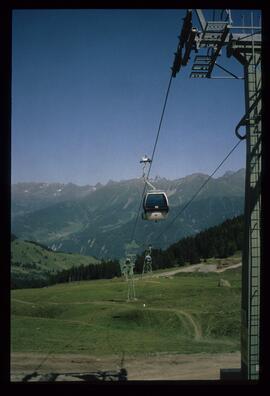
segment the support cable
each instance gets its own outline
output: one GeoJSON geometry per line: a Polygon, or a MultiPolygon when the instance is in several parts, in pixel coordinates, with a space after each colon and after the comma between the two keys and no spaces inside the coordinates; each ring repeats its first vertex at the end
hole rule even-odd
{"type": "MultiPolygon", "coordinates": [[[[147,174],[146,179],[146,181],[149,177],[156,149],[160,133],[162,123],[167,103],[169,93],[171,85],[173,74],[172,72],[169,82],[167,90],[163,107],[160,120],[158,129],[153,149],[152,153],[151,160],[147,174]]],[[[139,216],[141,209],[142,204],[146,189],[147,183],[145,182],[143,191],[141,197],[140,203],[138,209],[135,223],[132,231],[131,238],[131,242],[134,238],[139,216]]]]}
{"type": "Polygon", "coordinates": [[[154,240],[158,240],[169,228],[174,222],[184,211],[191,203],[197,196],[199,193],[205,186],[219,169],[228,158],[238,146],[242,141],[243,140],[239,140],[230,151],[226,156],[216,168],[212,173],[204,182],[195,193],[191,198],[184,206],[176,215],[171,221],[168,225],[154,240]]]}

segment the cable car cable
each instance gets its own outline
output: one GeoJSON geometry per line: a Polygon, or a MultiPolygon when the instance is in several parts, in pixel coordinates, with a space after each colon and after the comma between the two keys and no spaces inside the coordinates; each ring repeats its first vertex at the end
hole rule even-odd
{"type": "Polygon", "coordinates": [[[155,238],[154,237],[154,241],[158,240],[169,228],[174,222],[184,211],[191,203],[197,196],[199,193],[203,188],[210,180],[212,177],[220,168],[228,158],[238,146],[242,141],[243,140],[239,140],[230,151],[226,156],[216,168],[212,173],[204,182],[199,188],[196,192],[191,198],[184,206],[176,215],[162,232],[155,238]]]}
{"type": "MultiPolygon", "coordinates": [[[[147,174],[146,178],[148,180],[151,169],[158,141],[160,133],[162,123],[167,103],[169,93],[173,76],[172,72],[171,75],[168,86],[162,111],[158,129],[153,149],[152,153],[151,160],[147,174]]],[[[145,182],[143,191],[141,197],[140,203],[139,205],[135,223],[132,231],[131,238],[131,242],[134,238],[135,232],[137,225],[142,204],[146,189],[147,184],[145,182]]]]}
{"type": "Polygon", "coordinates": [[[151,158],[151,162],[149,166],[148,174],[147,175],[147,180],[149,177],[155,153],[159,137],[160,132],[163,119],[167,103],[169,93],[173,76],[171,73],[171,75],[168,86],[165,99],[163,108],[161,116],[160,121],[156,138],[152,154],[151,158]]]}

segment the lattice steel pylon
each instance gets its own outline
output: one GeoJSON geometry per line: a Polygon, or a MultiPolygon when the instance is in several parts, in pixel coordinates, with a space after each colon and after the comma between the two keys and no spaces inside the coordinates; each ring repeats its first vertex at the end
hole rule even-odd
{"type": "Polygon", "coordinates": [[[124,280],[127,281],[127,269],[126,260],[120,260],[120,265],[121,275],[124,280]]]}
{"type": "Polygon", "coordinates": [[[125,278],[127,282],[128,289],[127,294],[127,301],[135,301],[136,299],[135,291],[134,278],[134,271],[133,271],[135,264],[133,258],[134,257],[127,257],[124,265],[123,268],[125,276],[125,278]]]}
{"type": "Polygon", "coordinates": [[[233,56],[243,64],[245,79],[245,88],[246,116],[241,120],[240,125],[246,125],[246,164],[245,211],[245,220],[242,279],[242,309],[241,313],[242,317],[241,346],[241,366],[244,377],[250,379],[258,379],[259,369],[259,344],[260,322],[260,279],[261,257],[261,149],[261,137],[262,133],[261,120],[261,42],[255,42],[252,40],[249,44],[243,45],[232,40],[229,48],[228,46],[228,54],[233,56]]]}
{"type": "Polygon", "coordinates": [[[260,283],[261,261],[261,162],[261,137],[262,133],[261,116],[261,49],[262,45],[261,36],[261,26],[254,26],[253,19],[253,12],[250,12],[250,26],[234,26],[230,10],[220,10],[220,18],[207,22],[201,9],[195,9],[201,30],[192,25],[192,10],[187,10],[180,36],[172,70],[172,76],[175,77],[182,67],[187,65],[191,52],[195,50],[199,55],[195,56],[190,78],[224,78],[222,77],[213,77],[212,72],[216,66],[232,78],[243,78],[245,85],[245,103],[246,113],[237,126],[235,132],[240,139],[246,139],[246,159],[244,243],[242,259],[242,291],[241,314],[241,378],[246,379],[259,379],[260,341],[260,283]],[[244,77],[239,77],[216,62],[223,46],[227,48],[227,57],[233,56],[243,65],[244,77]],[[246,129],[245,135],[240,135],[239,130],[244,125],[246,129]]]}
{"type": "Polygon", "coordinates": [[[144,261],[143,267],[142,276],[146,273],[152,274],[152,256],[151,258],[152,249],[151,244],[148,249],[146,251],[144,261]]]}

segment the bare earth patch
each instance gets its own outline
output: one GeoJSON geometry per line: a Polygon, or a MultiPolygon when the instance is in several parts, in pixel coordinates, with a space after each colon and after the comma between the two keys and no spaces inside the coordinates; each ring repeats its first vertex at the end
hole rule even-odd
{"type": "MultiPolygon", "coordinates": [[[[239,351],[234,353],[212,354],[182,354],[178,355],[170,354],[161,354],[153,356],[139,357],[132,357],[126,356],[123,362],[123,367],[128,371],[128,380],[216,380],[220,379],[220,368],[240,368],[241,362],[241,356],[239,351]]],[[[24,376],[33,372],[46,373],[52,372],[57,373],[79,373],[92,372],[100,370],[120,370],[121,366],[121,356],[115,356],[97,357],[73,354],[52,355],[45,360],[46,355],[31,353],[11,353],[11,381],[21,381],[24,376]],[[37,370],[36,369],[44,359],[43,365],[37,370]]]]}

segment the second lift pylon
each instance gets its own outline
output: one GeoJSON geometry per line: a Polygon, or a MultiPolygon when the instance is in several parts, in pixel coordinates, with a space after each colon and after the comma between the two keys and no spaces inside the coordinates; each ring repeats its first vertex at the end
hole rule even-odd
{"type": "Polygon", "coordinates": [[[152,251],[152,247],[150,244],[147,250],[146,249],[145,255],[143,267],[142,276],[146,273],[148,273],[152,274],[152,255],[151,257],[152,251]]]}

